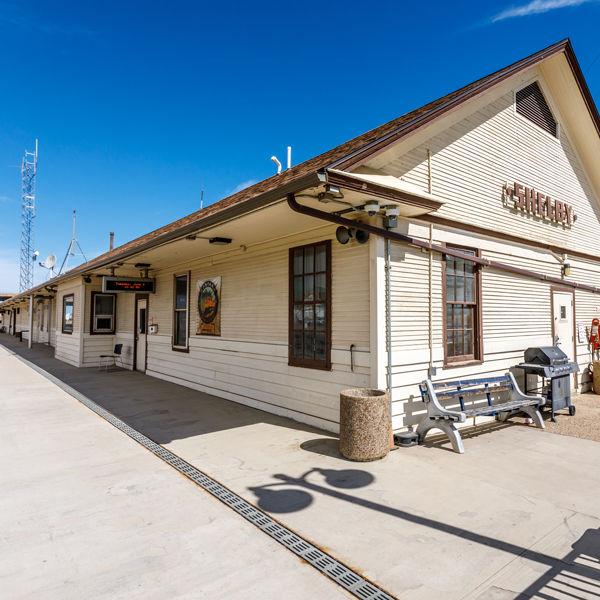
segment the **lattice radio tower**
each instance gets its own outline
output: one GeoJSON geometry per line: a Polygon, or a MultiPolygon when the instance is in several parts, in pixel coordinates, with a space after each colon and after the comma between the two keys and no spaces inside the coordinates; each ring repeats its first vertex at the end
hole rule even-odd
{"type": "Polygon", "coordinates": [[[22,171],[21,237],[20,274],[20,293],[32,287],[33,287],[33,271],[35,262],[34,249],[34,229],[35,207],[35,181],[37,168],[38,142],[37,140],[34,154],[26,151],[22,164],[22,171]]]}

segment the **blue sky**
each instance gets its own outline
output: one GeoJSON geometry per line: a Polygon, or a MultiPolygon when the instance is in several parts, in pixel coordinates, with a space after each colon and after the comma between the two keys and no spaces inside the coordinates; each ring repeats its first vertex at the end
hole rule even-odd
{"type": "MultiPolygon", "coordinates": [[[[17,291],[20,233],[20,165],[25,150],[32,150],[39,139],[35,246],[42,258],[53,252],[62,262],[71,237],[73,209],[77,210],[77,237],[89,259],[107,251],[110,231],[114,231],[117,246],[198,209],[203,185],[205,206],[274,173],[273,153],[285,162],[286,146],[292,145],[294,165],[569,36],[591,89],[600,102],[600,59],[593,63],[600,53],[600,0],[557,0],[411,3],[382,0],[376,3],[353,2],[254,3],[125,1],[96,3],[61,1],[0,2],[0,83],[0,291],[17,291]]],[[[35,283],[43,281],[47,271],[36,266],[35,283]]]]}

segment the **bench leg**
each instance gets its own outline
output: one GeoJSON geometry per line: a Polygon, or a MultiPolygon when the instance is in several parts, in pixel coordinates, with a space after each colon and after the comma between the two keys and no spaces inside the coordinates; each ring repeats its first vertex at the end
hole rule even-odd
{"type": "Polygon", "coordinates": [[[538,409],[534,406],[527,406],[522,408],[522,411],[530,417],[532,418],[536,427],[541,429],[545,429],[545,424],[541,415],[538,409]]]}
{"type": "Polygon", "coordinates": [[[451,421],[441,420],[436,421],[426,418],[422,420],[417,428],[416,433],[419,437],[419,444],[423,443],[424,440],[429,431],[437,428],[447,435],[450,440],[453,450],[458,453],[464,453],[464,449],[461,437],[457,429],[451,421]]]}

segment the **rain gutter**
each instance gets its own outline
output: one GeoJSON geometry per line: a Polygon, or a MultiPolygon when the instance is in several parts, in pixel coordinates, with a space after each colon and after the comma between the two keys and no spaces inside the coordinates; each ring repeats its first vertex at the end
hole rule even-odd
{"type": "MultiPolygon", "coordinates": [[[[394,241],[411,245],[429,252],[434,252],[444,255],[465,259],[465,253],[441,246],[409,236],[355,221],[337,215],[324,212],[298,203],[293,193],[288,193],[287,202],[291,209],[301,214],[330,222],[335,224],[357,229],[394,241]]],[[[588,290],[596,293],[600,292],[600,288],[585,284],[579,283],[556,277],[549,276],[542,273],[519,268],[511,265],[469,255],[469,262],[511,273],[572,288],[588,290]]]]}
{"type": "MultiPolygon", "coordinates": [[[[265,206],[272,202],[280,200],[290,193],[297,192],[326,183],[326,175],[315,171],[244,201],[223,209],[213,214],[173,230],[127,250],[90,264],[86,263],[62,275],[51,280],[52,285],[62,282],[80,274],[102,268],[163,244],[182,238],[201,229],[211,227],[244,214],[265,206]]],[[[15,302],[27,297],[31,292],[38,290],[49,284],[49,282],[45,282],[13,297],[5,302],[15,302]]],[[[0,309],[4,308],[4,303],[0,303],[0,309]]]]}

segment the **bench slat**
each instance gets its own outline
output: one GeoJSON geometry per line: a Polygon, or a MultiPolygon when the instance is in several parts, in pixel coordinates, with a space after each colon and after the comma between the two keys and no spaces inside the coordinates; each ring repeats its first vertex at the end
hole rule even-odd
{"type": "Polygon", "coordinates": [[[491,406],[483,406],[463,411],[467,417],[478,416],[493,415],[502,412],[512,411],[525,406],[539,405],[539,400],[535,399],[532,399],[527,401],[523,400],[517,400],[500,404],[495,404],[491,406]]]}
{"type": "Polygon", "coordinates": [[[477,395],[483,395],[488,393],[495,393],[509,391],[513,389],[512,383],[501,385],[492,386],[491,384],[488,388],[483,387],[460,390],[455,390],[440,392],[436,392],[436,397],[440,400],[449,400],[462,397],[467,397],[477,395]]]}
{"type": "Polygon", "coordinates": [[[510,383],[510,377],[506,376],[498,376],[494,377],[473,379],[458,380],[441,382],[432,382],[433,389],[437,392],[438,390],[442,390],[446,388],[469,387],[484,385],[485,383],[492,384],[504,382],[510,383]]]}

